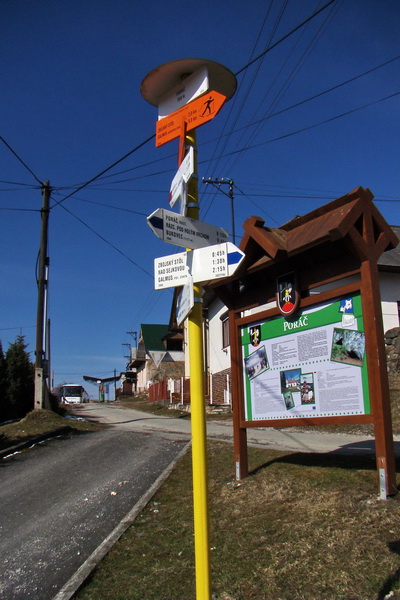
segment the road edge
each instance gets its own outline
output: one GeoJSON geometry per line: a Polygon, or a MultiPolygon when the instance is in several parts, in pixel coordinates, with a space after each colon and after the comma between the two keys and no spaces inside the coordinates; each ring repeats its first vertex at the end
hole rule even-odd
{"type": "Polygon", "coordinates": [[[92,572],[128,528],[134,521],[138,515],[145,507],[169,476],[179,461],[187,452],[191,445],[191,441],[185,444],[185,445],[174,459],[164,470],[161,474],[141,498],[125,516],[115,528],[86,560],[76,572],[57,593],[51,600],[70,600],[78,591],[92,572]]]}
{"type": "Polygon", "coordinates": [[[42,442],[48,441],[54,438],[60,437],[64,435],[73,431],[73,429],[69,426],[63,426],[56,429],[33,436],[27,440],[22,441],[1,450],[0,451],[0,459],[5,459],[25,449],[30,448],[42,442]]]}

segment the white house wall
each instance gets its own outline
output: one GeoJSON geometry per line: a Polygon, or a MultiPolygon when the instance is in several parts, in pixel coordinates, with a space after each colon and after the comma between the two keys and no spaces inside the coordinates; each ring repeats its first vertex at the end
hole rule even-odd
{"type": "Polygon", "coordinates": [[[206,338],[209,369],[212,374],[230,368],[230,347],[223,349],[222,334],[222,322],[220,318],[223,314],[227,312],[227,309],[220,299],[216,299],[209,308],[208,315],[208,321],[209,325],[208,334],[206,338]]]}
{"type": "Polygon", "coordinates": [[[380,286],[384,332],[395,327],[399,327],[399,323],[398,302],[400,302],[400,276],[396,273],[390,273],[380,272],[380,286]]]}

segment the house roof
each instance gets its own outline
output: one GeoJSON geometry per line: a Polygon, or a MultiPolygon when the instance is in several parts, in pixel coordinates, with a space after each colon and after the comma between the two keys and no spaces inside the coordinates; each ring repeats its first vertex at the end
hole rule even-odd
{"type": "Polygon", "coordinates": [[[277,229],[264,226],[264,221],[258,217],[247,219],[243,225],[245,232],[239,247],[245,252],[246,256],[241,266],[241,270],[255,264],[260,257],[266,258],[267,262],[274,262],[318,247],[320,252],[323,245],[330,244],[346,238],[352,243],[357,254],[363,255],[375,251],[377,255],[396,248],[398,241],[395,233],[384,220],[372,202],[373,194],[368,190],[360,187],[347,194],[305,215],[293,219],[277,229]],[[364,242],[359,224],[361,216],[367,212],[371,215],[372,223],[376,237],[376,248],[369,246],[364,242]]]}
{"type": "MultiPolygon", "coordinates": [[[[378,260],[378,266],[379,270],[384,271],[400,271],[400,244],[396,247],[383,253],[378,260]]],[[[391,226],[391,228],[397,236],[400,239],[400,226],[391,226]]]]}
{"type": "Polygon", "coordinates": [[[399,241],[395,229],[389,226],[372,202],[373,196],[369,190],[359,187],[347,194],[303,216],[295,218],[278,228],[265,227],[263,218],[252,216],[243,223],[244,235],[239,246],[245,255],[243,260],[234,274],[230,277],[209,282],[206,287],[214,291],[229,308],[237,309],[270,301],[276,294],[276,278],[281,275],[283,266],[289,272],[293,271],[302,283],[303,289],[307,290],[324,283],[329,283],[360,271],[360,266],[365,260],[378,261],[380,270],[384,270],[383,264],[388,261],[385,270],[398,270],[398,261],[400,253],[396,248],[399,241]]]}
{"type": "Polygon", "coordinates": [[[165,351],[165,346],[163,342],[163,338],[168,334],[169,328],[168,324],[141,324],[141,337],[143,341],[146,352],[151,351],[165,351]]]}

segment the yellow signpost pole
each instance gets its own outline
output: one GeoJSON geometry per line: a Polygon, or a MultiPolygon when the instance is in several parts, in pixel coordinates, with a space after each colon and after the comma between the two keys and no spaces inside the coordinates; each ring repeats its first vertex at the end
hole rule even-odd
{"type": "MultiPolygon", "coordinates": [[[[149,103],[160,108],[161,103],[164,111],[166,101],[178,108],[157,122],[156,129],[156,146],[160,146],[173,139],[180,138],[178,157],[178,168],[184,158],[186,149],[193,147],[194,153],[194,173],[188,182],[186,216],[198,220],[199,213],[196,138],[195,129],[215,116],[225,101],[231,98],[235,92],[237,84],[236,77],[225,67],[213,61],[192,58],[173,61],[157,67],[146,76],[141,85],[141,93],[149,103]],[[201,93],[205,66],[207,70],[207,97],[201,93]],[[191,100],[185,100],[186,91],[191,100]]],[[[211,592],[209,530],[208,498],[208,488],[204,378],[204,367],[202,321],[202,285],[196,282],[193,286],[194,296],[194,305],[188,317],[188,336],[190,371],[190,391],[191,413],[194,520],[194,535],[196,582],[196,600],[211,600],[211,592]]]]}
{"type": "MultiPolygon", "coordinates": [[[[194,525],[195,559],[196,577],[196,600],[210,600],[211,596],[209,525],[207,460],[204,379],[203,337],[202,330],[202,284],[194,284],[194,306],[188,317],[188,335],[190,370],[191,427],[192,431],[192,461],[193,483],[194,525]]],[[[196,140],[195,129],[185,136],[185,145],[194,147],[194,175],[190,180],[188,186],[187,209],[187,216],[195,219],[199,218],[196,140]]]]}

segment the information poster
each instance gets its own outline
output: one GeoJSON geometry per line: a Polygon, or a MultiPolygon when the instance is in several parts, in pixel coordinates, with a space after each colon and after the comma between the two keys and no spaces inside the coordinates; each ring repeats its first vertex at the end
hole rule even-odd
{"type": "Polygon", "coordinates": [[[342,416],[369,414],[370,408],[365,347],[365,338],[360,295],[356,294],[322,304],[315,305],[292,317],[279,316],[241,328],[244,390],[245,394],[245,417],[246,421],[342,416]]]}

